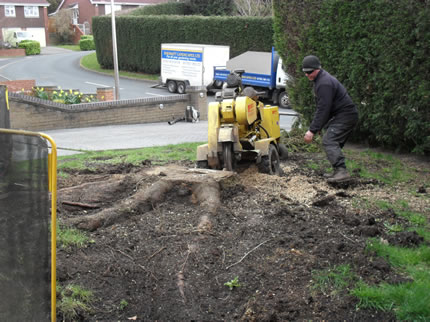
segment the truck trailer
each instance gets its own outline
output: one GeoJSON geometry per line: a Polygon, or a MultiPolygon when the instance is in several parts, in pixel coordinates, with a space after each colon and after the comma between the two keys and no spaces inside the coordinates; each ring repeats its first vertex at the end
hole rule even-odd
{"type": "Polygon", "coordinates": [[[290,108],[290,103],[287,88],[287,82],[293,79],[284,71],[281,58],[277,53],[273,47],[271,52],[266,52],[248,51],[237,56],[227,61],[226,66],[214,66],[214,87],[221,88],[230,72],[237,70],[243,70],[242,79],[243,86],[251,86],[260,93],[260,98],[269,100],[274,104],[282,108],[290,108]]]}
{"type": "Polygon", "coordinates": [[[161,44],[161,85],[166,86],[169,92],[183,94],[186,90],[186,86],[209,86],[213,83],[214,77],[214,66],[225,65],[230,56],[230,50],[229,46],[198,44],[168,43],[161,44]]]}

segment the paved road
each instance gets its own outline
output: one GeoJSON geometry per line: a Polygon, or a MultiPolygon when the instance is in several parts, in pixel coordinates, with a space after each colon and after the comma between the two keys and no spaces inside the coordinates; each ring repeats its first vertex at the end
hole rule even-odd
{"type": "MultiPolygon", "coordinates": [[[[47,86],[59,86],[66,89],[70,88],[79,90],[84,93],[96,93],[97,88],[114,87],[115,83],[113,76],[99,74],[80,68],[79,63],[81,58],[92,52],[80,52],[54,47],[46,47],[42,48],[41,55],[4,59],[0,59],[0,80],[32,79],[36,79],[36,86],[42,87],[47,86]]],[[[120,78],[119,84],[120,90],[120,99],[128,99],[172,95],[164,88],[151,88],[158,83],[155,81],[150,81],[120,78]]]]}

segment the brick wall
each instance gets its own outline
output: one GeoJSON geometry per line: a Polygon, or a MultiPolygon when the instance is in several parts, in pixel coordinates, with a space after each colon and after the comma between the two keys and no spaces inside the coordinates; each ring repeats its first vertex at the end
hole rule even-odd
{"type": "Polygon", "coordinates": [[[31,93],[33,88],[34,86],[35,88],[35,80],[12,80],[10,81],[6,81],[0,82],[0,85],[6,85],[8,89],[8,92],[20,92],[24,91],[26,93],[31,93]]]}
{"type": "Polygon", "coordinates": [[[71,29],[72,29],[74,33],[73,36],[73,41],[72,39],[73,44],[78,45],[81,37],[84,33],[83,32],[77,25],[71,25],[71,29]]]}
{"type": "Polygon", "coordinates": [[[113,101],[114,99],[114,89],[113,87],[110,87],[106,88],[97,88],[97,100],[100,101],[113,101]]]}
{"type": "Polygon", "coordinates": [[[0,57],[12,57],[25,56],[25,49],[19,48],[17,49],[0,49],[0,57]]]}
{"type": "MultiPolygon", "coordinates": [[[[42,100],[38,98],[15,93],[11,93],[9,97],[11,128],[34,131],[86,127],[119,124],[138,124],[143,123],[166,122],[184,116],[186,106],[190,105],[190,101],[192,94],[176,95],[172,96],[126,100],[103,102],[99,102],[84,104],[68,105],[42,100]]],[[[201,110],[202,120],[208,119],[203,116],[207,114],[207,105],[205,101],[202,107],[194,106],[201,110]]]]}

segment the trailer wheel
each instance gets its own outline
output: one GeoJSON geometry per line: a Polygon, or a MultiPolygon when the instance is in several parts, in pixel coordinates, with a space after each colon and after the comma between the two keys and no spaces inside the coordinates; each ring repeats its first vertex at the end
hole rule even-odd
{"type": "Polygon", "coordinates": [[[280,93],[278,99],[280,109],[281,108],[286,108],[284,109],[290,108],[290,102],[288,94],[286,91],[284,91],[280,93]]]}
{"type": "Polygon", "coordinates": [[[184,94],[186,91],[186,86],[185,82],[179,81],[177,83],[177,92],[180,94],[184,94]]]}
{"type": "Polygon", "coordinates": [[[167,88],[170,93],[176,93],[177,89],[177,83],[173,80],[169,80],[167,83],[167,88]]]}
{"type": "Polygon", "coordinates": [[[276,145],[270,144],[269,149],[268,155],[262,157],[261,161],[258,165],[259,170],[260,172],[272,175],[276,175],[281,176],[282,174],[282,170],[280,167],[280,162],[279,155],[275,146],[276,145]]]}
{"type": "Polygon", "coordinates": [[[217,89],[223,88],[222,87],[224,82],[220,80],[215,80],[213,83],[213,87],[217,89]]]}

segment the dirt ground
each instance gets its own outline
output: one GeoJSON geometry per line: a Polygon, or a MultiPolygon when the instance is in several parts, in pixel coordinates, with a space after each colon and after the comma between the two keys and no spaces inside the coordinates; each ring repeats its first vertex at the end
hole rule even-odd
{"type": "MultiPolygon", "coordinates": [[[[385,260],[365,251],[366,240],[370,237],[381,238],[393,244],[408,246],[421,241],[412,234],[403,233],[389,234],[385,224],[401,224],[407,226],[407,222],[393,212],[359,207],[356,201],[371,198],[389,201],[403,196],[418,208],[429,209],[428,199],[410,194],[410,187],[388,187],[375,180],[362,179],[356,173],[350,182],[341,186],[329,186],[321,174],[304,166],[318,155],[295,154],[281,164],[285,174],[280,177],[258,173],[255,166],[240,167],[237,174],[215,175],[209,171],[188,170],[195,165],[185,162],[156,167],[145,160],[140,167],[124,164],[117,166],[101,166],[95,171],[73,172],[66,178],[59,179],[58,217],[63,221],[94,215],[108,209],[121,214],[115,221],[107,221],[88,227],[92,242],[84,248],[59,249],[57,257],[57,277],[60,284],[76,284],[94,292],[95,299],[91,306],[91,312],[80,315],[81,321],[246,321],[338,320],[359,321],[385,321],[395,319],[394,314],[356,308],[358,301],[346,291],[329,289],[324,292],[312,287],[312,273],[348,263],[357,277],[370,284],[404,282],[406,278],[398,274],[385,260]],[[145,205],[129,206],[136,194],[167,180],[171,183],[160,198],[146,200],[145,205]],[[209,186],[213,188],[203,199],[195,186],[209,186]],[[230,290],[225,284],[236,277],[241,285],[230,290]]],[[[423,187],[417,187],[421,194],[429,194],[423,187]]],[[[419,172],[420,165],[412,164],[419,172]]]]}

